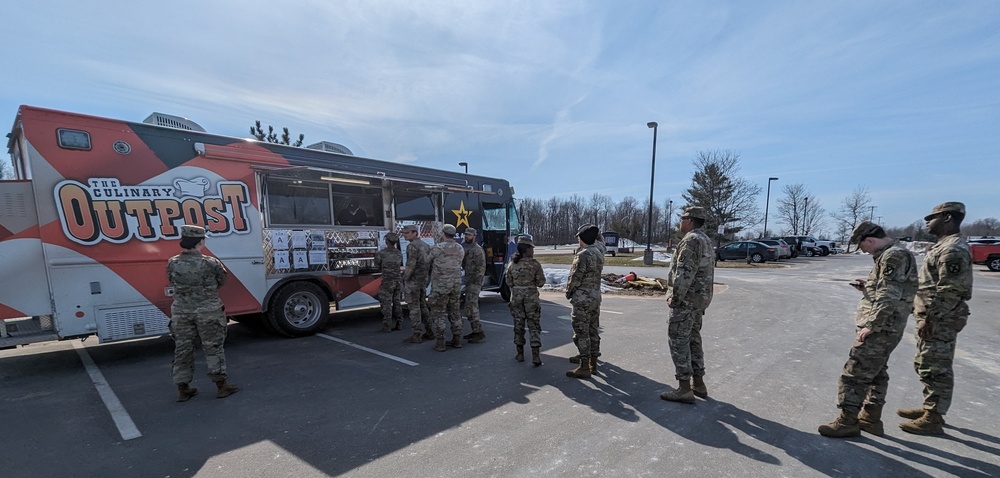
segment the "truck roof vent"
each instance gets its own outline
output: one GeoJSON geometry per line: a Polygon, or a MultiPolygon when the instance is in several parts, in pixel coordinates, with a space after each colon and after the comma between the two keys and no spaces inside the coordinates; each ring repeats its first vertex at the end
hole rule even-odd
{"type": "Polygon", "coordinates": [[[324,151],[353,156],[353,152],[345,146],[340,144],[326,141],[320,141],[322,142],[315,143],[311,145],[306,146],[307,149],[312,149],[324,151]]]}
{"type": "Polygon", "coordinates": [[[205,132],[205,129],[193,121],[186,118],[160,113],[154,112],[145,119],[142,123],[150,124],[178,129],[190,130],[191,131],[205,132]]]}

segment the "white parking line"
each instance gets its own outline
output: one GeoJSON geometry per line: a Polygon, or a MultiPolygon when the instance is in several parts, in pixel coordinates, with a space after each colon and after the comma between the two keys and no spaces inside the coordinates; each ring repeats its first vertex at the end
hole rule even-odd
{"type": "Polygon", "coordinates": [[[399,357],[376,350],[364,346],[342,339],[325,334],[320,333],[315,335],[320,337],[359,349],[368,352],[411,366],[415,366],[419,365],[418,363],[399,357]]]}
{"type": "MultiPolygon", "coordinates": [[[[490,324],[500,326],[511,328],[514,328],[513,324],[501,323],[491,321],[481,320],[481,322],[490,324]]],[[[550,333],[546,330],[542,330],[541,333],[545,334],[550,333]]]]}
{"type": "Polygon", "coordinates": [[[624,314],[623,312],[613,311],[602,309],[599,311],[602,313],[606,313],[618,315],[622,315],[624,314]]]}
{"type": "Polygon", "coordinates": [[[142,436],[128,413],[107,382],[105,378],[80,341],[74,340],[72,343],[85,367],[87,372],[99,394],[110,413],[123,439],[128,440],[142,436]]]}

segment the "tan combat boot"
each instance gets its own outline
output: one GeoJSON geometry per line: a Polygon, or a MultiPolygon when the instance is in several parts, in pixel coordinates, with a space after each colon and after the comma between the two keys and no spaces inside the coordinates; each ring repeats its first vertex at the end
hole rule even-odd
{"type": "Polygon", "coordinates": [[[914,434],[923,435],[944,435],[943,427],[944,423],[943,417],[937,412],[932,410],[925,410],[921,417],[908,422],[899,423],[899,426],[903,431],[914,434]]]}
{"type": "Polygon", "coordinates": [[[861,435],[861,430],[858,418],[858,412],[856,410],[842,410],[839,416],[832,422],[828,424],[819,426],[818,430],[821,435],[835,438],[856,437],[861,435]]]}
{"type": "Polygon", "coordinates": [[[224,379],[215,382],[217,386],[217,398],[224,398],[236,393],[240,390],[236,385],[232,384],[228,384],[226,380],[224,379]]]}
{"type": "Polygon", "coordinates": [[[457,334],[453,335],[453,336],[452,340],[447,342],[446,345],[450,347],[457,348],[461,348],[462,346],[462,339],[460,335],[457,334]]]}
{"type": "Polygon", "coordinates": [[[593,354],[590,358],[590,366],[591,374],[595,376],[598,372],[598,356],[594,355],[593,354]]]}
{"type": "Polygon", "coordinates": [[[695,397],[689,380],[679,380],[679,385],[677,389],[661,393],[660,398],[664,400],[689,404],[695,404],[695,397]]]}
{"type": "Polygon", "coordinates": [[[532,355],[532,362],[535,367],[541,366],[542,362],[540,356],[540,347],[531,347],[532,355]]]}
{"type": "Polygon", "coordinates": [[[572,356],[567,359],[572,363],[576,364],[580,363],[580,354],[572,356]]]}
{"type": "Polygon", "coordinates": [[[377,330],[377,332],[385,333],[389,333],[391,330],[390,326],[387,324],[383,324],[380,329],[377,330]]]}
{"type": "Polygon", "coordinates": [[[911,420],[919,418],[923,416],[925,410],[921,406],[921,408],[897,409],[897,415],[903,418],[909,419],[911,420]]]}
{"type": "Polygon", "coordinates": [[[197,395],[198,390],[189,386],[190,385],[186,383],[177,384],[178,393],[177,402],[183,402],[187,401],[197,395]]]}
{"type": "Polygon", "coordinates": [[[411,337],[408,338],[403,340],[404,343],[409,343],[418,344],[422,342],[422,337],[420,333],[413,333],[411,337]]]}
{"type": "Polygon", "coordinates": [[[703,399],[708,399],[708,393],[707,388],[704,382],[704,376],[693,376],[693,383],[692,390],[694,395],[703,399]]]}
{"type": "Polygon", "coordinates": [[[524,346],[522,345],[516,345],[516,352],[515,360],[519,362],[523,362],[524,360],[524,346]]]}
{"type": "Polygon", "coordinates": [[[883,405],[864,404],[864,406],[858,416],[860,429],[865,432],[876,436],[880,436],[884,435],[884,425],[881,419],[883,405]]]}
{"type": "Polygon", "coordinates": [[[475,332],[466,337],[466,338],[469,343],[478,343],[483,341],[487,337],[483,331],[475,332]]]}
{"type": "Polygon", "coordinates": [[[579,366],[575,369],[566,372],[567,377],[582,379],[591,378],[590,360],[590,356],[584,357],[581,356],[579,366]]]}
{"type": "Polygon", "coordinates": [[[442,336],[441,338],[437,338],[435,344],[433,348],[437,351],[442,352],[446,351],[446,347],[444,338],[442,336]]]}

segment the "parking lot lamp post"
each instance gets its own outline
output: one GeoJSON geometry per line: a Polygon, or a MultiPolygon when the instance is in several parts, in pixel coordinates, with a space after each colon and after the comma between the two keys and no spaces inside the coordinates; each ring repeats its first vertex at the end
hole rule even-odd
{"type": "Polygon", "coordinates": [[[460,166],[464,167],[464,171],[466,175],[468,172],[468,163],[466,162],[460,162],[459,165],[460,166]]]}
{"type": "Polygon", "coordinates": [[[769,201],[769,197],[771,182],[780,179],[776,177],[771,177],[768,179],[767,198],[766,196],[765,212],[763,236],[767,236],[767,224],[769,201]]]}
{"type": "Polygon", "coordinates": [[[650,266],[653,265],[653,254],[651,249],[652,231],[653,190],[655,174],[655,160],[656,146],[657,130],[658,124],[655,122],[648,122],[646,127],[654,129],[651,167],[651,174],[648,219],[647,236],[647,243],[643,258],[644,265],[650,266]]]}
{"type": "Polygon", "coordinates": [[[672,200],[668,200],[667,221],[667,230],[668,248],[668,252],[672,247],[672,232],[671,228],[672,210],[672,200]]]}
{"type": "Polygon", "coordinates": [[[803,220],[802,229],[804,234],[808,235],[808,197],[804,197],[804,204],[805,202],[803,213],[803,220]]]}

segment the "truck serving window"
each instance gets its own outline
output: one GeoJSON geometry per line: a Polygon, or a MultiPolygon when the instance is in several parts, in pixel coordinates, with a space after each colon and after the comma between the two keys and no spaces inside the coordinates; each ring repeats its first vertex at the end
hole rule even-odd
{"type": "Polygon", "coordinates": [[[292,226],[310,225],[327,226],[333,225],[330,186],[323,182],[298,179],[273,177],[269,176],[265,184],[266,190],[268,219],[271,226],[281,225],[292,226]]]}
{"type": "Polygon", "coordinates": [[[346,226],[382,226],[384,222],[384,217],[382,213],[382,190],[380,185],[354,185],[340,184],[335,182],[331,186],[333,194],[334,216],[335,224],[346,226]]]}

